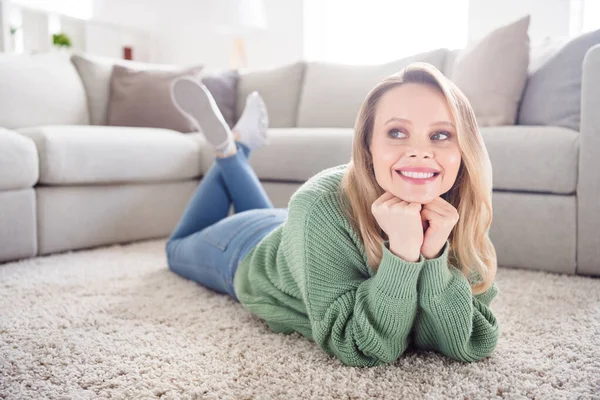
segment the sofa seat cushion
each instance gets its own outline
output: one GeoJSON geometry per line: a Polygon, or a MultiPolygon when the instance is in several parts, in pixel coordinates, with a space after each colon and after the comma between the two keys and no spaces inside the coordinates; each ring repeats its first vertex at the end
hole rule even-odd
{"type": "Polygon", "coordinates": [[[40,183],[51,185],[170,181],[200,177],[199,143],[174,130],[152,128],[91,126],[41,126],[30,128],[25,128],[17,131],[34,140],[38,151],[40,163],[40,183]]]}
{"type": "Polygon", "coordinates": [[[491,160],[493,172],[493,184],[494,190],[503,190],[566,194],[571,194],[576,191],[578,166],[579,133],[566,128],[542,126],[502,126],[498,127],[487,127],[481,128],[481,133],[491,160]]]}
{"type": "Polygon", "coordinates": [[[38,156],[35,144],[32,140],[16,132],[0,127],[0,191],[15,190],[24,189],[33,187],[38,180],[38,156]]]}
{"type": "MultiPolygon", "coordinates": [[[[482,127],[482,135],[492,163],[494,190],[503,190],[568,194],[573,193],[576,187],[578,162],[578,132],[563,128],[530,126],[482,127]]],[[[281,128],[268,130],[268,145],[253,151],[250,157],[250,163],[261,181],[304,182],[317,173],[327,168],[350,162],[353,137],[353,128],[281,128]]],[[[202,144],[202,172],[206,173],[214,160],[214,152],[206,143],[201,133],[188,135],[202,144]]]]}

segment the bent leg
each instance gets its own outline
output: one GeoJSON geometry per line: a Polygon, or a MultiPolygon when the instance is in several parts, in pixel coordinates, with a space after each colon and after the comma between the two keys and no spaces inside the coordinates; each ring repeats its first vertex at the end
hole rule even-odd
{"type": "Polygon", "coordinates": [[[172,271],[185,278],[195,281],[220,293],[229,294],[237,300],[234,288],[234,278],[239,262],[260,240],[284,221],[287,216],[287,209],[263,209],[252,210],[227,217],[205,229],[185,237],[168,242],[166,250],[169,267],[172,271]]]}
{"type": "Polygon", "coordinates": [[[205,174],[188,203],[178,224],[170,236],[169,240],[182,238],[199,231],[214,224],[228,215],[231,203],[231,199],[220,171],[219,165],[213,164],[206,175],[205,174]]]}
{"type": "Polygon", "coordinates": [[[254,209],[273,208],[273,205],[255,173],[248,161],[249,149],[243,143],[237,143],[238,149],[242,149],[231,156],[224,158],[217,158],[216,161],[220,168],[225,184],[233,202],[236,213],[254,209]]]}

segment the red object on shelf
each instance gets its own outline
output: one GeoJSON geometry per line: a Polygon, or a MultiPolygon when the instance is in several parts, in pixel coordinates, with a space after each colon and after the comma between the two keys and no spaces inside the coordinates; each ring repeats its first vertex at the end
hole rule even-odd
{"type": "Polygon", "coordinates": [[[132,47],[126,46],[124,47],[123,48],[123,58],[126,60],[133,60],[133,59],[132,55],[133,51],[132,47]]]}

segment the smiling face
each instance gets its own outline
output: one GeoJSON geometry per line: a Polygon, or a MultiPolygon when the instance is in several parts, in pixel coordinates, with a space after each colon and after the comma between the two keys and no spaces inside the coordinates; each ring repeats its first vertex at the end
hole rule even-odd
{"type": "Polygon", "coordinates": [[[433,85],[414,83],[404,83],[387,91],[379,100],[376,108],[370,150],[372,155],[375,177],[380,187],[405,201],[426,204],[450,190],[455,182],[461,162],[461,156],[457,138],[456,125],[443,93],[433,85]],[[410,177],[405,176],[409,170],[417,168],[436,171],[435,175],[419,173],[410,177]]]}

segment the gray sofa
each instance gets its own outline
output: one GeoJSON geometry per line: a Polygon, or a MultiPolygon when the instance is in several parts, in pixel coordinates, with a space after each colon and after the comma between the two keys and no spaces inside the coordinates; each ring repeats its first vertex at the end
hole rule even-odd
{"type": "MultiPolygon", "coordinates": [[[[59,55],[15,56],[1,55],[0,60],[0,83],[9,85],[9,96],[0,95],[0,173],[0,260],[5,261],[57,252],[169,236],[197,184],[215,158],[200,133],[184,134],[164,129],[109,127],[90,124],[89,97],[78,71],[68,58],[59,55]]],[[[600,45],[588,51],[584,62],[581,125],[581,132],[553,126],[505,126],[482,128],[481,132],[492,161],[494,186],[493,201],[494,218],[490,233],[501,265],[572,274],[600,275],[600,236],[595,228],[600,225],[600,211],[596,206],[600,193],[598,150],[600,143],[600,45]]],[[[410,61],[428,61],[447,74],[457,53],[441,49],[397,62],[376,66],[343,66],[323,63],[301,62],[269,70],[242,73],[238,87],[238,99],[243,99],[253,89],[263,94],[269,110],[271,123],[268,145],[255,151],[250,161],[276,207],[286,207],[291,194],[312,175],[326,168],[345,163],[350,159],[354,120],[359,106],[367,92],[378,80],[399,70],[410,61]]],[[[104,87],[109,83],[95,77],[95,86],[104,87]]],[[[238,100],[237,115],[241,113],[243,102],[238,100]]]]}

